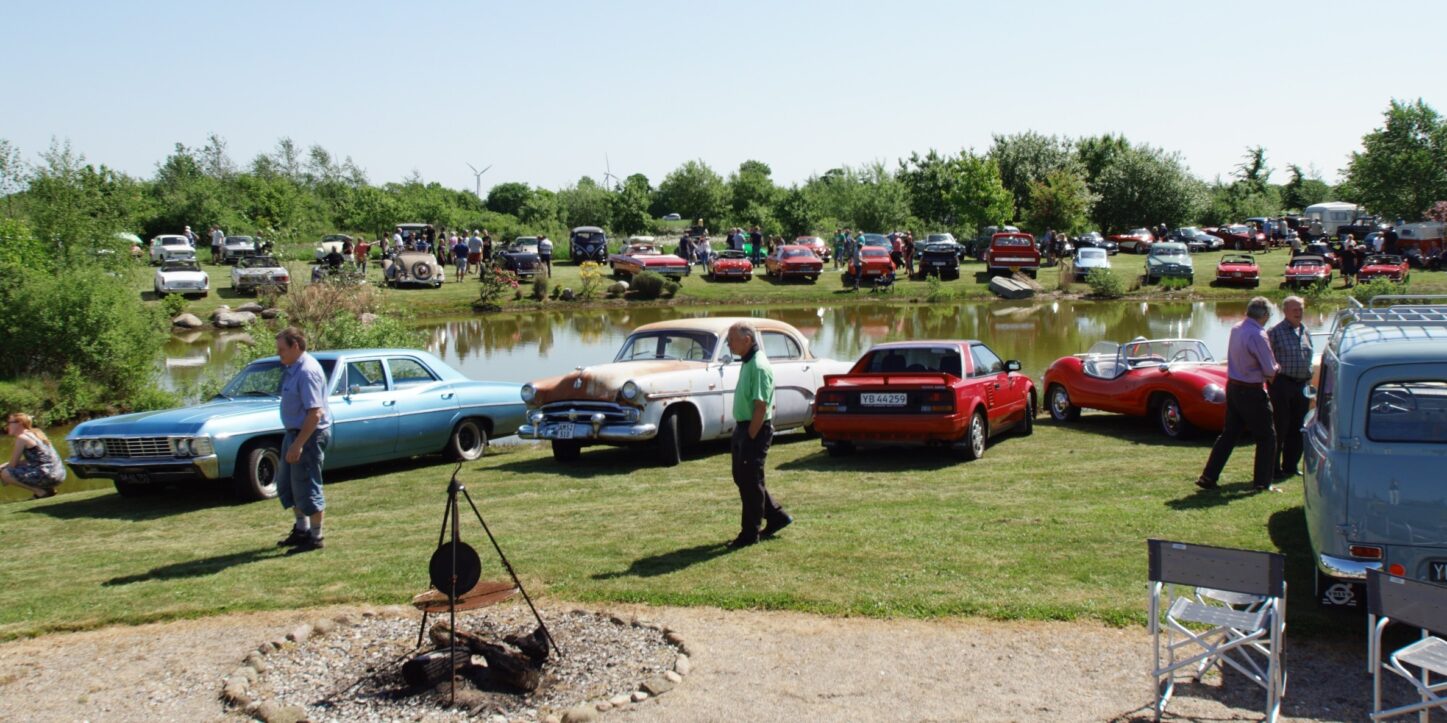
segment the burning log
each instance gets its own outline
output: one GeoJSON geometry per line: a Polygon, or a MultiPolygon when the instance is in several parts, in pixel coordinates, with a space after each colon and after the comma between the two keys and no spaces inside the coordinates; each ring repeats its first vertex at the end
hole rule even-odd
{"type": "Polygon", "coordinates": [[[468,664],[471,658],[470,650],[462,648],[455,648],[450,656],[446,649],[437,650],[419,655],[407,661],[402,665],[401,672],[404,680],[412,687],[418,689],[431,688],[448,679],[460,668],[468,664]]]}
{"type": "Polygon", "coordinates": [[[450,646],[454,635],[458,644],[485,659],[487,663],[488,678],[524,691],[535,691],[541,683],[541,660],[535,662],[529,655],[511,650],[506,647],[490,642],[475,634],[460,630],[452,631],[446,622],[438,622],[429,631],[429,636],[434,643],[443,648],[450,646]]]}

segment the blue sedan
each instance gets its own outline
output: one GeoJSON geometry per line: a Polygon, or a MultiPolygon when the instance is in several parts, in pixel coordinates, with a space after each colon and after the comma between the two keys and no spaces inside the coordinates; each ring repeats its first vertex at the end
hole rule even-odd
{"type": "MultiPolygon", "coordinates": [[[[314,353],[329,381],[329,406],[334,419],[332,442],[326,453],[325,469],[336,469],[442,451],[462,460],[475,460],[485,453],[489,438],[514,434],[524,420],[525,407],[520,398],[520,384],[470,380],[428,352],[400,349],[362,349],[314,353]]],[[[66,460],[77,477],[111,479],[121,495],[139,495],[165,483],[229,479],[237,495],[247,500],[275,497],[274,477],[279,463],[283,430],[279,414],[280,360],[273,356],[250,363],[210,402],[186,408],[129,414],[81,423],[67,437],[72,455],[66,460]]]]}

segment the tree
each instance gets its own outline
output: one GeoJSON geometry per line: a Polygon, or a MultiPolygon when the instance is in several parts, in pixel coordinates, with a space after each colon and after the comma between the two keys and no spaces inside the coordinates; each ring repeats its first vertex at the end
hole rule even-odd
{"type": "Polygon", "coordinates": [[[1396,218],[1419,219],[1438,199],[1447,198],[1447,121],[1419,98],[1414,104],[1393,100],[1385,115],[1385,124],[1362,138],[1363,151],[1353,153],[1345,173],[1345,185],[1354,191],[1355,200],[1375,212],[1396,218]]]}
{"type": "Polygon", "coordinates": [[[740,164],[738,171],[731,175],[728,182],[730,207],[737,220],[747,223],[761,223],[758,219],[761,214],[767,214],[767,210],[774,202],[778,191],[771,178],[771,170],[768,165],[756,160],[747,160],[740,164]],[[752,214],[748,211],[752,206],[753,210],[752,214]]]}
{"type": "Polygon", "coordinates": [[[650,220],[649,207],[649,197],[646,178],[640,183],[634,182],[635,176],[631,176],[610,195],[611,213],[611,229],[624,234],[634,234],[644,231],[648,226],[650,220]]]}
{"type": "Polygon", "coordinates": [[[910,217],[908,192],[904,185],[880,162],[873,162],[857,174],[861,186],[860,193],[856,195],[850,215],[855,229],[885,232],[903,227],[910,217]]]}
{"type": "Polygon", "coordinates": [[[1051,172],[1043,181],[1031,182],[1028,217],[1031,226],[1038,231],[1050,229],[1071,234],[1084,230],[1088,222],[1090,210],[1096,199],[1080,173],[1064,169],[1051,172]]]}
{"type": "Polygon", "coordinates": [[[1087,183],[1093,185],[1102,172],[1120,156],[1130,151],[1131,145],[1124,136],[1105,134],[1105,135],[1081,138],[1075,142],[1075,156],[1078,163],[1082,165],[1087,183]]]}
{"type": "Polygon", "coordinates": [[[9,141],[5,139],[0,139],[0,198],[6,199],[6,211],[12,215],[15,211],[13,198],[24,186],[24,181],[27,171],[19,150],[9,141]]]}
{"type": "Polygon", "coordinates": [[[1014,219],[1016,208],[1013,195],[1003,184],[998,165],[992,158],[969,151],[962,151],[953,163],[955,178],[947,200],[955,226],[972,232],[984,226],[1004,224],[1014,219]]]}
{"type": "Polygon", "coordinates": [[[84,156],[73,151],[69,143],[53,142],[41,158],[42,163],[34,167],[28,180],[25,203],[35,237],[59,255],[74,261],[95,258],[92,252],[100,245],[112,244],[116,233],[134,229],[139,220],[150,211],[141,186],[134,180],[103,165],[98,167],[86,164],[84,156]]]}
{"type": "Polygon", "coordinates": [[[778,199],[773,215],[786,235],[791,236],[808,235],[820,230],[819,225],[822,219],[820,209],[814,197],[804,189],[798,186],[793,186],[779,194],[778,199]]]}
{"type": "Polygon", "coordinates": [[[1010,135],[995,135],[989,155],[998,165],[1001,179],[1004,185],[1013,195],[1016,208],[1024,209],[1028,206],[1031,184],[1037,181],[1043,181],[1050,173],[1061,170],[1072,169],[1075,163],[1072,142],[1067,138],[1043,135],[1034,131],[1010,135]]]}
{"type": "Polygon", "coordinates": [[[1235,168],[1238,181],[1246,186],[1248,193],[1264,195],[1267,191],[1269,179],[1271,174],[1264,147],[1258,146],[1248,148],[1243,160],[1235,168]]]}
{"type": "Polygon", "coordinates": [[[727,203],[727,188],[722,178],[700,159],[687,162],[667,175],[658,188],[659,207],[679,214],[688,219],[703,219],[706,223],[719,221],[726,215],[727,203]]]}
{"type": "Polygon", "coordinates": [[[609,192],[600,186],[591,177],[583,176],[574,186],[559,191],[557,197],[559,208],[564,222],[570,227],[589,225],[604,227],[610,226],[612,206],[609,192]]]}
{"type": "Polygon", "coordinates": [[[896,177],[908,190],[911,214],[927,223],[950,225],[954,223],[954,213],[949,199],[954,192],[958,176],[957,169],[952,168],[950,156],[941,156],[935,149],[930,149],[923,157],[913,152],[907,161],[901,159],[896,177]]]}
{"type": "Polygon", "coordinates": [[[527,203],[533,191],[528,184],[519,182],[505,182],[493,186],[487,195],[485,206],[489,211],[517,216],[527,203]]]}
{"type": "Polygon", "coordinates": [[[1116,154],[1114,159],[1103,169],[1092,190],[1100,195],[1091,214],[1096,223],[1106,231],[1164,222],[1174,225],[1193,219],[1201,205],[1204,192],[1200,182],[1190,176],[1177,156],[1149,146],[1141,145],[1116,154]]]}
{"type": "Polygon", "coordinates": [[[1328,200],[1331,192],[1330,186],[1315,176],[1307,177],[1300,166],[1292,163],[1288,168],[1291,178],[1280,189],[1281,206],[1285,209],[1301,211],[1310,206],[1328,200]]]}

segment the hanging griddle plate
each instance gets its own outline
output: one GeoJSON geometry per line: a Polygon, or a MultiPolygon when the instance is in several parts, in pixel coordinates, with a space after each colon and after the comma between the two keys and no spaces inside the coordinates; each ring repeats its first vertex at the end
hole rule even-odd
{"type": "Polygon", "coordinates": [[[481,561],[474,548],[464,542],[448,542],[439,546],[431,557],[429,564],[430,582],[437,590],[454,598],[460,597],[474,588],[478,584],[481,574],[481,561]],[[454,543],[456,547],[456,588],[452,583],[454,543]]]}

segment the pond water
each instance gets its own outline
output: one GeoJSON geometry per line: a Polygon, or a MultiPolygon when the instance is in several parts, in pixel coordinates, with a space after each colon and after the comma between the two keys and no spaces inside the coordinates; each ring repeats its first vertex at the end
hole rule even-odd
{"type": "MultiPolygon", "coordinates": [[[[472,378],[519,382],[566,372],[580,365],[610,361],[629,332],[642,324],[678,318],[705,316],[764,316],[789,322],[809,337],[815,355],[852,361],[874,343],[906,339],[980,339],[1005,358],[1021,360],[1024,372],[1038,379],[1055,358],[1083,351],[1101,340],[1125,341],[1135,337],[1189,337],[1203,340],[1218,358],[1224,358],[1230,326],[1243,317],[1246,302],[1092,302],[1076,301],[934,304],[855,304],[840,306],[771,308],[762,311],[741,307],[665,307],[551,311],[427,320],[420,325],[429,332],[429,349],[472,378]]],[[[208,370],[224,369],[239,358],[247,338],[244,333],[194,330],[173,336],[166,346],[162,383],[173,389],[196,383],[208,370]]],[[[1331,321],[1331,308],[1310,310],[1305,321],[1313,332],[1325,332],[1331,321]]],[[[62,492],[109,487],[109,482],[71,479],[61,486],[62,492]]],[[[28,494],[12,487],[0,491],[0,502],[28,498],[28,494]]],[[[47,430],[65,454],[63,438],[68,428],[47,430]]],[[[0,440],[0,453],[8,461],[11,449],[8,438],[0,440]]],[[[1281,318],[1274,309],[1273,322],[1281,318]]]]}

